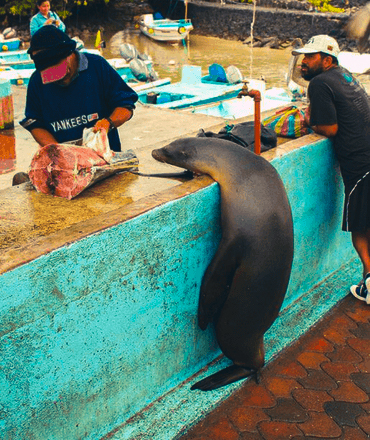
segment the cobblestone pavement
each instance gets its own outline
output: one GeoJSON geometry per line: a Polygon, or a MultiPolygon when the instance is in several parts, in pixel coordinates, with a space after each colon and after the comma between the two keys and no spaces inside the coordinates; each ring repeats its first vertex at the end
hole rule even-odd
{"type": "Polygon", "coordinates": [[[370,306],[348,295],[316,325],[293,345],[285,350],[263,370],[260,385],[251,380],[185,434],[180,440],[320,440],[324,439],[363,440],[370,438],[370,306]]]}

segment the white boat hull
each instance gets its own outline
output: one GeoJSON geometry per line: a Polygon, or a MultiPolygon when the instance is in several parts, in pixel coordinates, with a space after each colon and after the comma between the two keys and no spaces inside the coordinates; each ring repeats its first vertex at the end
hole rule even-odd
{"type": "Polygon", "coordinates": [[[170,20],[168,19],[154,20],[152,14],[146,14],[140,17],[139,23],[139,27],[142,33],[152,39],[157,41],[173,43],[179,42],[185,39],[189,34],[193,27],[190,20],[170,20]]]}

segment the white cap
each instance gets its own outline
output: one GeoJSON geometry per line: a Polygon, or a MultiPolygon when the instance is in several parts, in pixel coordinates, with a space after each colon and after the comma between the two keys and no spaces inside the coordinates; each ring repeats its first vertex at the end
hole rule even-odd
{"type": "Polygon", "coordinates": [[[293,55],[306,54],[317,53],[321,52],[332,56],[336,58],[338,57],[340,50],[337,41],[333,38],[327,35],[318,35],[311,38],[302,48],[293,50],[292,53],[293,55]]]}

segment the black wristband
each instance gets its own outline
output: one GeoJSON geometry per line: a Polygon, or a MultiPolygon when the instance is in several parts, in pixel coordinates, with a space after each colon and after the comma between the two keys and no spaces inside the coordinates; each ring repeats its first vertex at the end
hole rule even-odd
{"type": "Polygon", "coordinates": [[[107,131],[110,131],[114,129],[115,128],[116,128],[113,122],[110,117],[105,117],[107,118],[103,118],[105,119],[109,122],[110,126],[109,125],[109,130],[107,131]]]}

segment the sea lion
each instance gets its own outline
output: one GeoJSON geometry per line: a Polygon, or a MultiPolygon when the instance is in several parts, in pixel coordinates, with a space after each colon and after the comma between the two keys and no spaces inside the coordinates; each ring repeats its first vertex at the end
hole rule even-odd
{"type": "Polygon", "coordinates": [[[289,280],[293,256],[293,227],[291,209],[283,184],[275,168],[263,158],[232,142],[215,138],[194,138],[179,139],[160,149],[151,151],[154,159],[187,169],[193,172],[208,174],[219,183],[221,195],[221,219],[222,237],[216,253],[206,271],[201,284],[198,312],[198,324],[203,331],[209,323],[214,322],[216,329],[216,337],[222,351],[234,364],[194,384],[191,389],[212,390],[258,373],[265,361],[263,340],[264,334],[277,317],[285,295],[289,280]]]}

